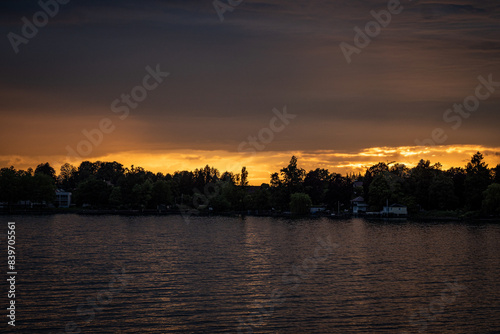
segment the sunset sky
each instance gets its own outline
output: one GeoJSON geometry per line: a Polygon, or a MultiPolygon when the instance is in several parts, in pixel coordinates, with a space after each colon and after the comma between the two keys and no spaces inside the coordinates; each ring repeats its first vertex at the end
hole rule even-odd
{"type": "Polygon", "coordinates": [[[442,163],[445,168],[465,165],[475,151],[481,151],[490,167],[500,163],[500,3],[493,1],[444,0],[440,1],[402,0],[398,8],[378,0],[295,1],[232,0],[231,10],[222,14],[222,23],[212,0],[194,1],[64,1],[55,8],[55,0],[41,0],[47,3],[51,15],[43,14],[39,1],[1,1],[0,6],[0,24],[3,40],[0,46],[0,167],[12,166],[23,169],[48,161],[58,170],[63,162],[77,165],[83,160],[115,161],[163,173],[200,168],[207,164],[222,170],[238,171],[246,165],[252,185],[269,182],[269,175],[287,164],[293,153],[298,157],[300,166],[307,170],[318,167],[341,173],[361,171],[379,161],[396,161],[413,166],[422,158],[442,163]],[[378,32],[372,30],[369,44],[352,53],[348,62],[340,46],[344,42],[355,48],[355,26],[365,32],[365,25],[375,19],[372,13],[390,12],[394,11],[378,32]],[[36,34],[24,25],[35,20],[39,23],[36,34]],[[431,138],[437,145],[418,146],[423,140],[431,138]],[[250,143],[252,136],[259,146],[249,153],[250,143]],[[454,105],[464,104],[462,112],[453,111],[454,105]],[[83,133],[94,134],[93,145],[83,133]],[[289,116],[281,119],[284,108],[289,116]],[[129,102],[121,99],[131,95],[129,102]]]}

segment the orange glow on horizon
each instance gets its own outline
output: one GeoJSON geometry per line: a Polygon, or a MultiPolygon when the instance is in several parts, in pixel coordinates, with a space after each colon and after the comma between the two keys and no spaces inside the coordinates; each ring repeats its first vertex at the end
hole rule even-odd
{"type": "Polygon", "coordinates": [[[254,155],[239,152],[190,150],[164,152],[160,151],[148,153],[135,151],[118,153],[101,156],[70,161],[63,157],[56,157],[38,156],[34,157],[12,156],[3,156],[2,160],[9,162],[0,167],[8,167],[12,165],[18,169],[34,168],[39,164],[47,161],[58,171],[63,163],[68,162],[77,167],[82,161],[116,161],[129,168],[133,165],[142,167],[155,173],[160,172],[164,174],[182,170],[193,170],[209,165],[216,168],[221,172],[228,171],[239,173],[242,167],[246,167],[249,173],[249,181],[251,185],[259,185],[263,183],[269,183],[271,172],[278,172],[282,168],[287,166],[292,155],[297,156],[299,166],[307,171],[318,168],[327,169],[331,172],[339,173],[344,175],[348,173],[364,173],[367,168],[379,162],[395,162],[404,164],[411,168],[417,164],[420,159],[429,160],[433,163],[441,162],[444,170],[454,167],[464,167],[470,159],[472,155],[478,151],[484,155],[484,160],[491,168],[500,163],[500,147],[489,147],[472,145],[450,146],[420,147],[416,146],[386,147],[373,147],[350,153],[321,150],[315,151],[260,152],[254,155]]]}

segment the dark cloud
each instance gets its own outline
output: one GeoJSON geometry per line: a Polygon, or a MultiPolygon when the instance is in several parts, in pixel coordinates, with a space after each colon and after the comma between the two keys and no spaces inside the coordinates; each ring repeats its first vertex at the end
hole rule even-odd
{"type": "MultiPolygon", "coordinates": [[[[239,143],[269,124],[273,109],[286,105],[298,117],[265,148],[270,151],[337,149],[350,151],[373,146],[411,145],[415,139],[427,136],[436,126],[449,130],[449,144],[478,144],[495,146],[498,142],[496,126],[500,121],[498,92],[482,105],[480,110],[455,132],[443,120],[444,111],[474,92],[478,76],[491,74],[500,82],[499,55],[500,5],[493,2],[461,1],[400,1],[404,9],[358,54],[353,54],[353,62],[348,65],[339,46],[340,41],[353,44],[355,25],[362,28],[373,18],[369,11],[385,10],[388,2],[355,0],[294,2],[288,1],[244,1],[231,12],[226,12],[224,22],[220,22],[211,1],[73,1],[61,6],[59,13],[15,54],[7,38],[0,44],[0,101],[1,133],[19,143],[17,147],[1,147],[0,154],[29,153],[62,154],[66,145],[75,145],[84,130],[107,116],[117,121],[117,130],[96,150],[96,154],[122,150],[121,146],[147,149],[218,149],[236,151],[239,143]],[[110,109],[111,102],[141,83],[146,71],[144,67],[157,65],[172,74],[121,123],[110,109]]],[[[23,15],[30,19],[40,8],[36,1],[6,1],[0,3],[0,34],[6,37],[9,32],[21,33],[23,15]]]]}

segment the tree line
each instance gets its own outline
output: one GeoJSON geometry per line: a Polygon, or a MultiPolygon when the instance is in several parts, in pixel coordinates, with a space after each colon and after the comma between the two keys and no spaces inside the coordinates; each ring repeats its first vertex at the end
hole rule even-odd
{"type": "Polygon", "coordinates": [[[12,205],[24,201],[39,203],[54,203],[56,188],[72,192],[74,205],[100,209],[128,209],[155,210],[161,207],[167,210],[178,210],[181,206],[217,212],[257,210],[262,212],[271,211],[282,212],[307,213],[312,205],[322,206],[333,211],[350,209],[352,199],[361,196],[369,206],[369,211],[379,211],[388,202],[406,205],[411,214],[424,210],[447,210],[480,211],[485,214],[500,215],[500,164],[490,169],[483,161],[483,155],[479,152],[472,156],[466,166],[443,170],[440,163],[431,164],[429,160],[421,160],[413,169],[398,163],[378,163],[366,169],[365,173],[343,175],[319,168],[307,172],[298,166],[297,158],[293,156],[288,165],[270,175],[270,182],[256,187],[248,186],[248,172],[244,166],[240,173],[222,172],[208,165],[193,171],[177,171],[172,174],[154,173],[141,167],[126,168],[118,162],[84,161],[77,167],[67,163],[61,166],[59,175],[48,162],[38,165],[35,170],[17,170],[13,167],[0,169],[0,202],[12,205]]]}

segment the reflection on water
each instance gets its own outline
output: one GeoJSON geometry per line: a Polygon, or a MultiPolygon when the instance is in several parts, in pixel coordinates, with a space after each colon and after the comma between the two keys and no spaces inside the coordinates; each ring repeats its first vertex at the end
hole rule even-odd
{"type": "Polygon", "coordinates": [[[235,218],[191,218],[188,225],[178,216],[144,217],[55,215],[44,217],[16,216],[7,219],[16,222],[18,243],[18,281],[16,333],[192,333],[301,333],[479,333],[500,333],[500,226],[492,224],[475,225],[463,223],[427,224],[404,222],[388,223],[359,220],[337,221],[325,219],[294,221],[259,217],[235,218]]]}

